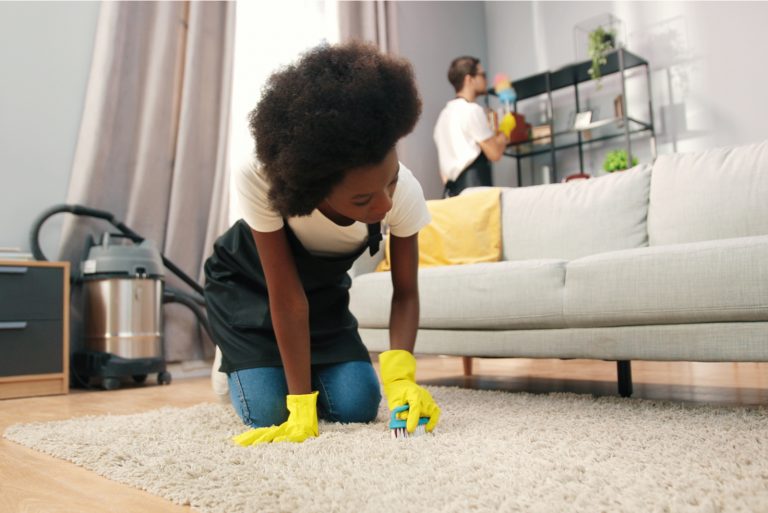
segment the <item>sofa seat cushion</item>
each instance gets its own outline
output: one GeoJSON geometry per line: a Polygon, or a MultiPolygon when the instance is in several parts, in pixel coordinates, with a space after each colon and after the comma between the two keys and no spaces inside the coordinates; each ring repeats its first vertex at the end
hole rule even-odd
{"type": "MultiPolygon", "coordinates": [[[[500,262],[419,269],[420,306],[420,329],[527,329],[563,327],[562,306],[563,288],[565,281],[565,261],[549,259],[517,262],[500,262]]],[[[363,274],[354,278],[350,293],[350,308],[362,328],[385,328],[389,325],[390,306],[392,295],[391,272],[363,274]]]]}
{"type": "Polygon", "coordinates": [[[595,327],[652,324],[671,324],[768,320],[768,235],[625,250],[586,257],[568,263],[564,304],[565,321],[569,327],[595,327]]]}

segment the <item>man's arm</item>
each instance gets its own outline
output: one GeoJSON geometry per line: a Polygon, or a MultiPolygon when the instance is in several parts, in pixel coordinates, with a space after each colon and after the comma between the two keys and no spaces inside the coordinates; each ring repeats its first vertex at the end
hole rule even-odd
{"type": "Polygon", "coordinates": [[[391,271],[393,290],[389,328],[391,349],[401,349],[413,353],[419,321],[418,264],[418,233],[411,236],[402,238],[390,235],[391,271]]]}
{"type": "Polygon", "coordinates": [[[258,250],[268,287],[271,316],[286,377],[289,394],[294,395],[311,393],[309,329],[309,307],[285,233],[285,228],[267,233],[251,230],[258,250]]]}
{"type": "Polygon", "coordinates": [[[478,143],[486,157],[491,161],[496,161],[500,160],[509,141],[508,140],[504,133],[500,132],[484,141],[478,143]]]}

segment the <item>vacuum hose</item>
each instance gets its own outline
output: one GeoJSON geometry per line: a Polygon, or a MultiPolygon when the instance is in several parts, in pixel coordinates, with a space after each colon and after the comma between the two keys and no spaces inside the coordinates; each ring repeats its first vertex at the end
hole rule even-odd
{"type": "MultiPolygon", "coordinates": [[[[136,243],[140,243],[145,239],[132,230],[120,221],[116,220],[114,215],[109,212],[95,209],[74,204],[63,204],[52,207],[40,214],[34,223],[30,235],[30,244],[33,255],[38,261],[48,261],[39,246],[39,233],[42,226],[46,220],[56,214],[64,212],[80,216],[102,219],[110,223],[129,239],[136,243]]],[[[164,265],[177,276],[194,290],[202,297],[204,295],[203,288],[195,281],[169,260],[161,253],[161,257],[164,265]]]]}
{"type": "Polygon", "coordinates": [[[46,261],[48,260],[43,253],[39,245],[39,233],[42,226],[47,219],[58,213],[67,212],[76,215],[85,216],[104,219],[114,225],[115,224],[114,215],[108,212],[89,208],[78,205],[73,205],[63,204],[52,207],[40,214],[33,224],[30,234],[30,245],[32,249],[33,255],[38,261],[46,261]]]}
{"type": "Polygon", "coordinates": [[[202,310],[201,306],[204,307],[204,302],[198,297],[170,287],[166,286],[163,291],[163,303],[179,303],[189,308],[195,315],[199,323],[210,337],[212,336],[208,321],[202,310]]]}

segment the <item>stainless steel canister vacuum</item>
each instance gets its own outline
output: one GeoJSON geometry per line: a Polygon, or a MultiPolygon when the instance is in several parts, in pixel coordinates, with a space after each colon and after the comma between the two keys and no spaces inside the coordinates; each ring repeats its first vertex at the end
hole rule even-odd
{"type": "Polygon", "coordinates": [[[73,315],[79,312],[82,319],[82,340],[73,340],[71,364],[72,385],[90,387],[93,380],[97,380],[104,389],[120,388],[122,378],[126,377],[143,384],[149,374],[157,373],[157,384],[170,384],[171,376],[166,367],[163,339],[163,304],[174,302],[183,304],[191,309],[204,329],[208,330],[207,320],[203,312],[204,302],[202,288],[159,252],[152,242],[144,239],[122,223],[114,220],[113,214],[77,205],[59,205],[48,210],[39,217],[32,230],[31,243],[33,253],[38,260],[45,260],[38,241],[40,228],[47,218],[60,212],[104,219],[119,229],[120,233],[105,232],[97,244],[90,238],[86,258],[80,263],[79,270],[72,273],[73,315]],[[195,295],[164,285],[164,268],[168,268],[194,289],[195,295]]]}
{"type": "Polygon", "coordinates": [[[168,384],[171,380],[170,374],[166,371],[163,350],[163,318],[162,313],[163,291],[163,269],[162,258],[152,242],[145,240],[137,244],[104,232],[100,244],[91,247],[86,260],[81,263],[81,273],[85,304],[84,319],[84,341],[87,352],[75,355],[73,364],[80,378],[88,378],[95,374],[102,378],[102,387],[110,389],[119,387],[119,375],[130,375],[136,382],[143,382],[149,373],[158,372],[158,384],[168,384]]]}

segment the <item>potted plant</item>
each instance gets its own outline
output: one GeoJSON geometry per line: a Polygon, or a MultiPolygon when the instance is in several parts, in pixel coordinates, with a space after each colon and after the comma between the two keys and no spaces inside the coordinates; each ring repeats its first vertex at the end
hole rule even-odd
{"type": "Polygon", "coordinates": [[[638,159],[635,157],[632,158],[632,165],[628,166],[628,155],[626,150],[621,149],[617,150],[609,151],[606,155],[603,165],[603,169],[607,172],[612,173],[610,172],[625,170],[638,164],[638,159]]]}
{"type": "Polygon", "coordinates": [[[606,64],[607,60],[606,56],[609,51],[615,48],[615,35],[613,31],[604,29],[601,25],[589,33],[588,38],[588,54],[592,62],[592,64],[588,72],[591,78],[596,80],[598,88],[601,87],[600,81],[601,73],[600,67],[606,64]]]}

